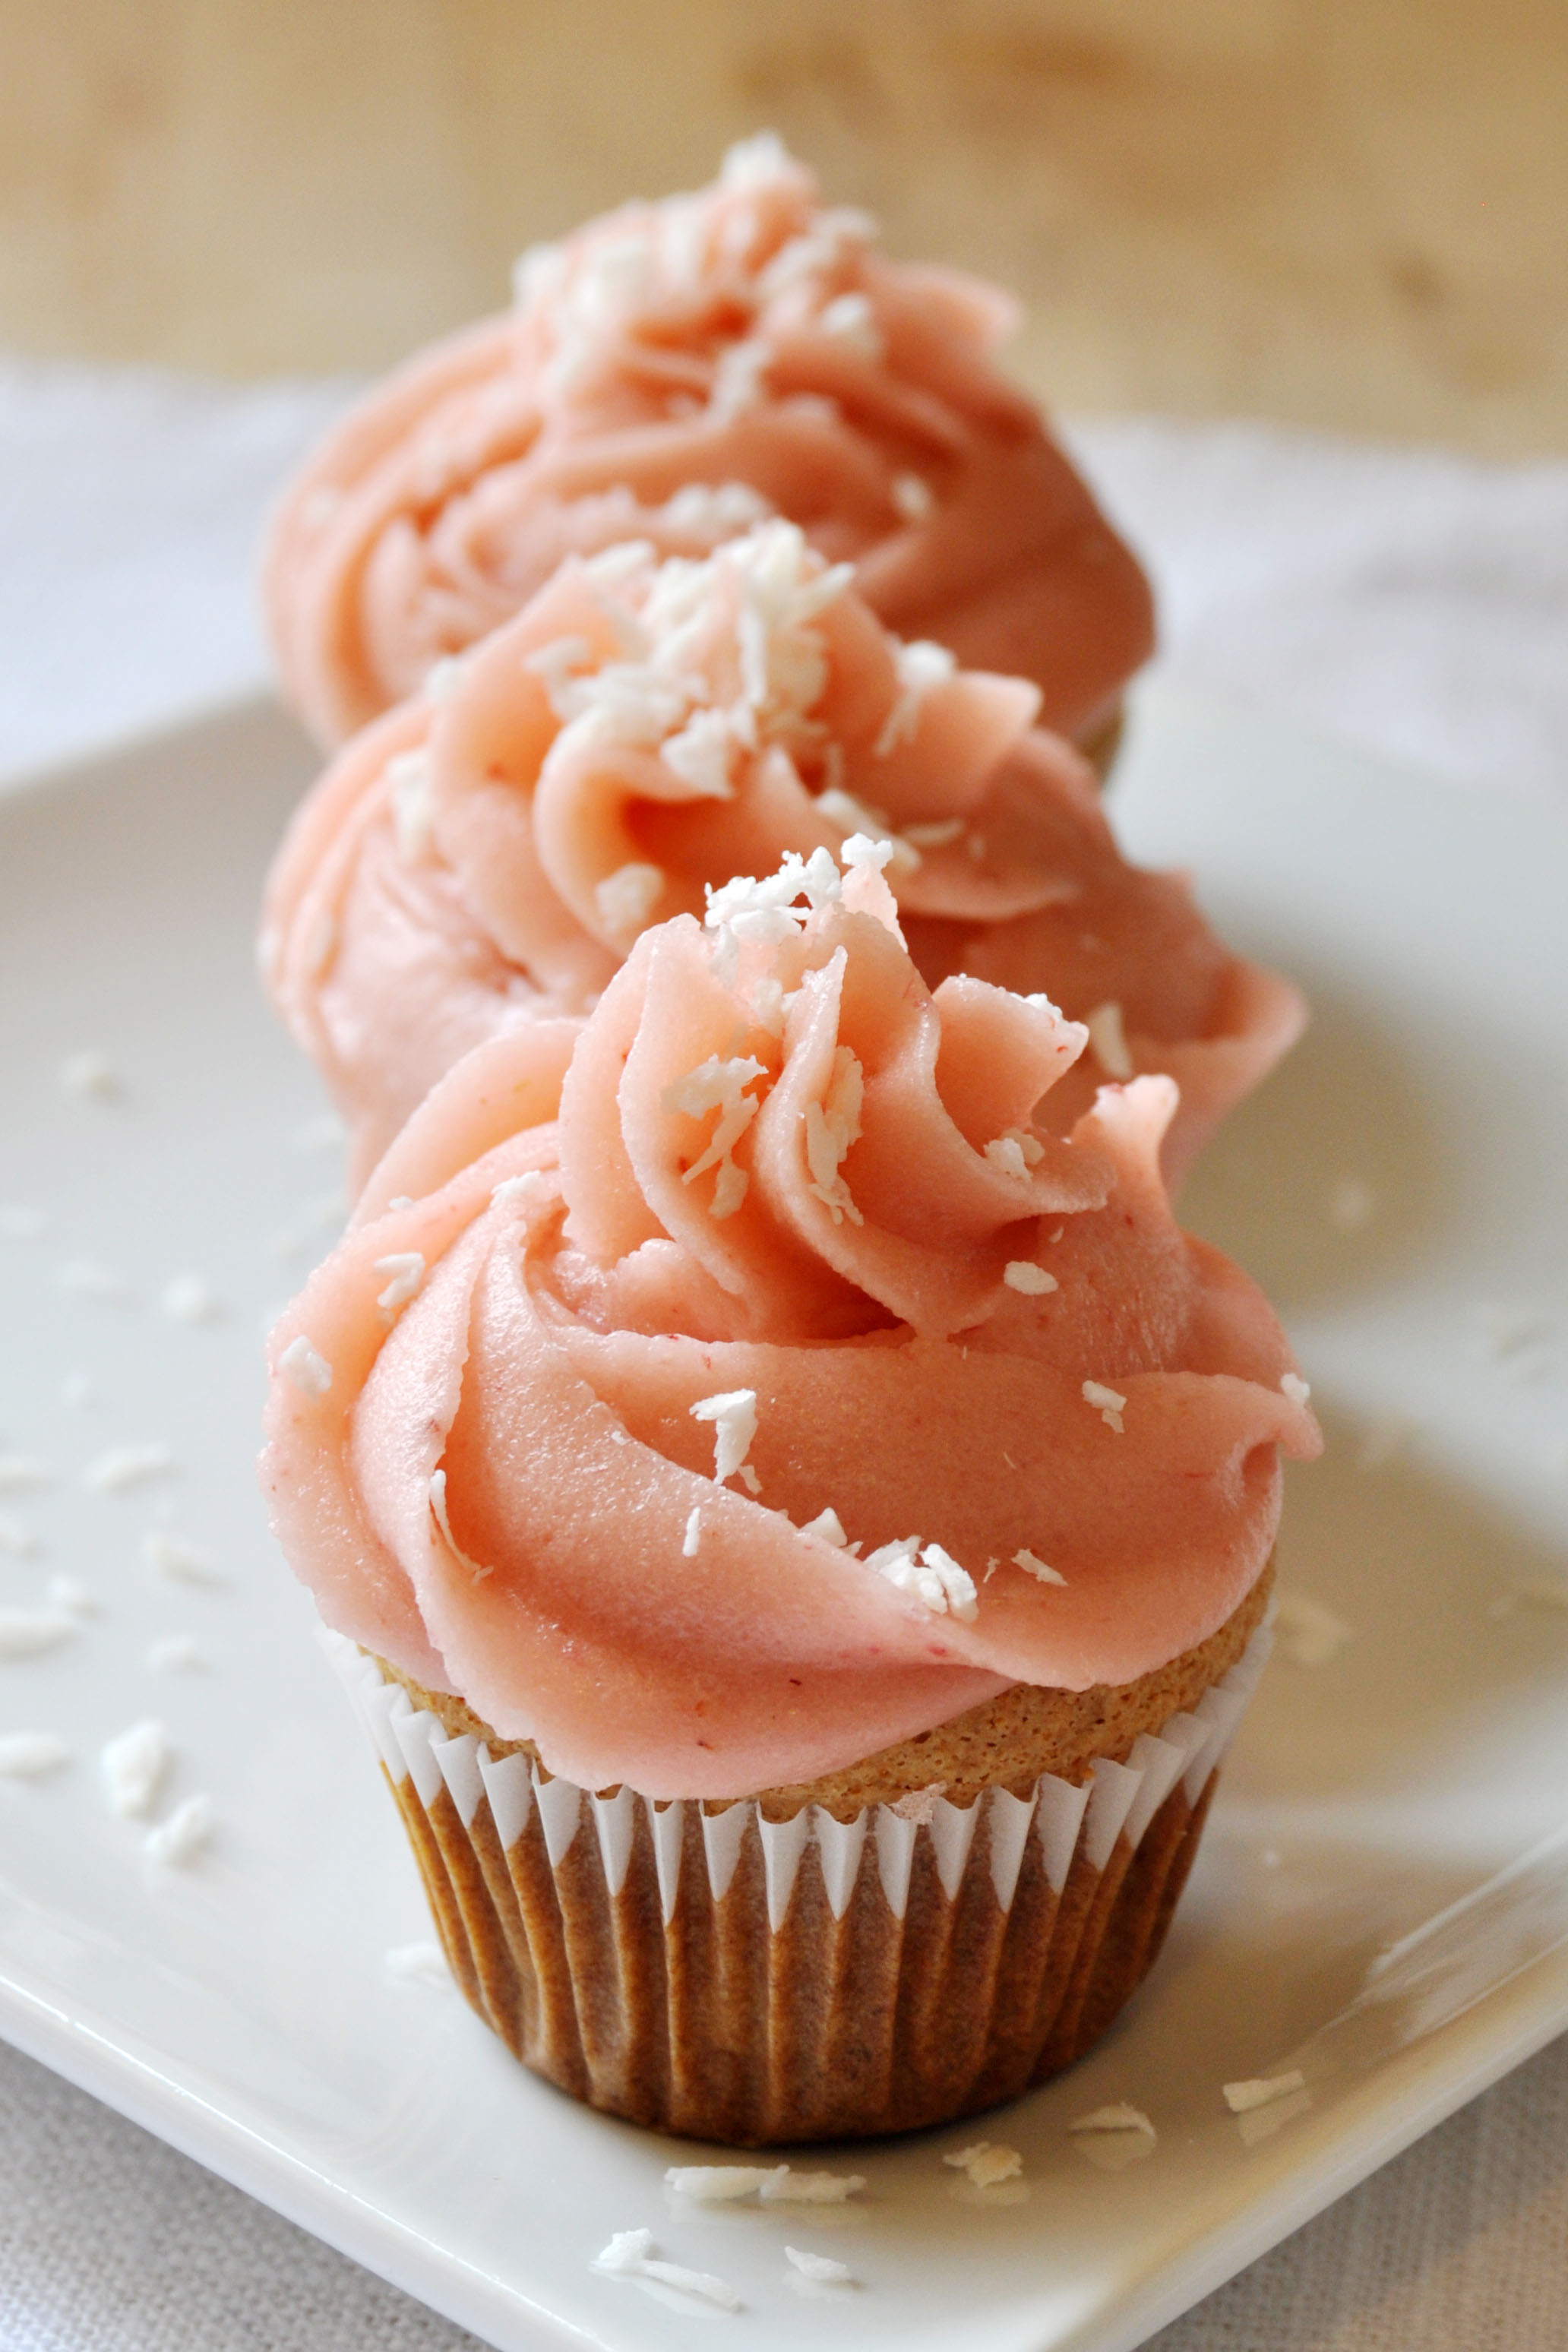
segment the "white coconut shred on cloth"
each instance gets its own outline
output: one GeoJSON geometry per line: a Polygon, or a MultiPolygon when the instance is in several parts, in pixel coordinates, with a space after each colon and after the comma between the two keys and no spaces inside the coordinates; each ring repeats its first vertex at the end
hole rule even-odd
{"type": "MultiPolygon", "coordinates": [[[[1072,442],[1156,575],[1168,670],[1475,785],[1568,799],[1568,464],[1488,466],[1432,451],[1363,446],[1254,425],[1177,425],[1148,420],[1079,426],[1072,442]]],[[[157,373],[0,362],[0,780],[267,681],[252,581],[258,520],[283,475],[347,395],[342,383],[222,387],[157,373]]],[[[474,2340],[17,2053],[0,2046],[0,2344],[6,2352],[456,2352],[474,2340]]],[[[1161,2352],[1562,2352],[1568,2331],[1568,2038],[1531,2061],[1153,2340],[1161,2352]]]]}

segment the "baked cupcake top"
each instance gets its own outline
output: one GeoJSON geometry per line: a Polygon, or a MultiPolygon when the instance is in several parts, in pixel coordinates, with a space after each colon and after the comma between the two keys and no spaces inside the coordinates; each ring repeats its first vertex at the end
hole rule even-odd
{"type": "Polygon", "coordinates": [[[271,530],[264,578],[271,631],[288,698],[323,742],[333,742],[418,688],[433,662],[484,636],[542,584],[564,556],[644,536],[663,552],[699,555],[751,521],[775,511],[798,520],[829,560],[854,560],[867,601],[900,635],[938,638],[967,663],[1033,677],[1053,728],[1081,739],[1101,728],[1152,644],[1152,601],[1143,574],[1028,400],[999,373],[991,354],[1016,318],[1009,298],[958,272],[886,260],[864,214],[821,206],[815,177],[766,135],[731,151],[717,184],[697,194],[625,207],[520,263],[515,310],[434,347],[361,402],[324,442],[287,494],[271,530]]]}
{"type": "Polygon", "coordinates": [[[713,893],[705,925],[684,914],[645,933],[583,1027],[540,1020],[475,1051],[434,1091],[374,1174],[349,1234],[277,1327],[263,1477],[282,1545],[329,1622],[433,1689],[456,1692],[502,1737],[532,1738],[549,1768],[593,1788],[626,1780],[652,1796],[731,1797],[812,1779],[945,1721],[1017,1681],[1066,1688],[1129,1681],[1207,1637],[1241,1601],[1266,1563],[1279,1515],[1280,1450],[1310,1455],[1319,1441],[1279,1324],[1251,1282],[1173,1222],[1157,1158],[1177,1090],[1166,1077],[1107,1087],[1065,1139],[1036,1116],[1083,1054],[1087,1034],[1049,1003],[957,977],[928,991],[903,944],[878,843],[848,841],[846,876],[826,850],[713,893]]]}
{"type": "Polygon", "coordinates": [[[1228,955],[1197,913],[1184,879],[1135,870],[1118,854],[1089,770],[1068,744],[1035,725],[1039,690],[1029,681],[963,669],[934,642],[904,643],[883,629],[847,565],[828,566],[795,525],[775,518],[700,560],[664,560],[646,541],[568,561],[521,612],[343,751],[296,817],[268,887],[262,964],[276,1001],[351,1119],[362,1175],[426,1091],[464,1051],[521,1018],[586,1013],[643,929],[683,912],[701,915],[706,889],[868,830],[892,843],[891,879],[916,961],[931,983],[960,970],[1024,992],[1041,989],[1093,1027],[1094,1055],[1055,1096],[1049,1117],[1061,1129],[1089,1106],[1095,1076],[1167,1070],[1183,1089],[1166,1161],[1172,1173],[1291,1043],[1304,1016],[1289,984],[1228,955]]]}

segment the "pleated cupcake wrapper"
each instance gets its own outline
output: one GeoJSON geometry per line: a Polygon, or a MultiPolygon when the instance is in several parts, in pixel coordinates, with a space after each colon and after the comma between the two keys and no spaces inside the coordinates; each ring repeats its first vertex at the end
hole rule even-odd
{"type": "Polygon", "coordinates": [[[1273,1634],[1262,1625],[1235,1665],[1188,1711],[1137,1739],[1125,1761],[1099,1757],[1081,1785],[1044,1774],[1025,1798],[996,1786],[962,1808],[931,1789],[841,1822],[819,1804],[771,1822],[750,1800],[708,1813],[698,1800],[653,1801],[625,1786],[606,1796],[543,1772],[526,1754],[495,1755],[474,1735],[453,1737],[351,1640],[322,1635],[395,1792],[457,1979],[474,2006],[527,2063],[593,2104],[681,2134],[751,2144],[911,2127],[994,2104],[1073,2061],[1103,2030],[1155,1958],[1193,1856],[1216,1771],[1266,1664],[1273,1634]],[[968,2063],[924,2063],[916,2011],[939,2033],[956,2002],[969,2013],[968,2063]],[[736,2000],[764,2046],[736,2049],[736,2000]]]}

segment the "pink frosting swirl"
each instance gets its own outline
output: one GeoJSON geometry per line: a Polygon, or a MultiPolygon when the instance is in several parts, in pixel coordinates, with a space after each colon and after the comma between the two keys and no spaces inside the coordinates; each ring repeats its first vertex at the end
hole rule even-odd
{"type": "MultiPolygon", "coordinates": [[[[963,971],[1024,992],[1041,990],[1090,1024],[1100,1074],[1171,1073],[1183,1097],[1165,1150],[1172,1177],[1300,1032],[1303,1007],[1286,982],[1228,955],[1198,914],[1184,879],[1133,869],[1118,853],[1089,772],[1068,744],[1032,725],[1039,696],[1030,682],[960,669],[940,646],[891,637],[851,584],[848,566],[827,568],[794,525],[775,519],[697,563],[635,545],[569,561],[523,611],[346,749],[303,805],[276,861],[264,917],[263,969],[280,1011],[325,1075],[355,1134],[357,1181],[426,1091],[465,1050],[522,1019],[585,1013],[646,925],[703,910],[708,889],[867,830],[894,842],[892,879],[916,961],[930,982],[963,971]]],[[[1092,1099],[1095,1075],[1084,1065],[1053,1096],[1052,1122],[1065,1130],[1092,1099]]]]}
{"type": "Polygon", "coordinates": [[[735,1796],[837,1769],[1020,1682],[1070,1688],[1132,1680],[1218,1628],[1266,1563],[1279,1509],[1279,1449],[1310,1455],[1320,1442],[1276,1318],[1243,1274],[1173,1223],[1157,1157],[1176,1090],[1165,1077],[1105,1088],[1066,1139],[1035,1116],[1081,1056],[1086,1033],[1048,1005],[960,976],[928,992],[905,950],[872,843],[858,842],[844,882],[826,853],[721,895],[706,931],[689,915],[646,932],[581,1029],[539,1021],[476,1050],[436,1088],[374,1176],[350,1233],[276,1330],[264,1481],[282,1544],[330,1622],[436,1688],[458,1691],[502,1736],[534,1738],[550,1768],[590,1787],[625,1780],[654,1796],[735,1796]]]}
{"type": "Polygon", "coordinates": [[[829,560],[853,559],[870,606],[901,635],[935,636],[969,663],[1034,678],[1057,730],[1083,738],[1102,724],[1152,643],[1152,602],[1142,572],[1030,404],[1001,376],[989,355],[1015,314],[997,290],[947,270],[895,264],[876,254],[865,215],[821,207],[812,174],[765,139],[732,152],[716,185],[698,194],[624,208],[520,264],[517,309],[435,347],[357,405],[306,466],[275,518],[265,566],[266,604],[287,694],[319,738],[331,744],[419,688],[433,661],[473,644],[525,603],[566,556],[646,536],[665,553],[697,555],[770,511],[795,519],[829,560]]]}

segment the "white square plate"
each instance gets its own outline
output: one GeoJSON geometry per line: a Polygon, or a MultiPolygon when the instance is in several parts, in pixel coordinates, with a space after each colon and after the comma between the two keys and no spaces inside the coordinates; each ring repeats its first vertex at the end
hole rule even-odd
{"type": "Polygon", "coordinates": [[[338,1172],[313,1080],[258,1001],[249,944],[259,877],[309,761],[280,716],[251,706],[50,780],[0,804],[0,1609],[40,1606],[51,1574],[78,1578],[99,1610],[47,1654],[0,1664],[0,1730],[58,1734],[72,1760],[41,1781],[0,1781],[0,2028],[21,2046],[497,2346],[653,2351],[715,2325],[760,2347],[897,2345],[902,2352],[1124,2352],[1568,2023],[1568,1418],[1556,1337],[1568,1327],[1568,831],[1536,806],[1481,801],[1166,690],[1148,695],[1115,800],[1133,855],[1192,866],[1223,929],[1303,980],[1316,1008],[1310,1037],[1213,1149],[1184,1210],[1259,1275],[1286,1311],[1324,1413],[1328,1458],[1292,1479],[1281,1572],[1354,1629],[1327,1665],[1274,1664],[1242,1735],[1167,1955],[1121,2023],[1077,2073],[983,2126],[855,2152],[867,2196],[840,2210],[676,2209],[661,2176],[681,2149],[578,2108],[518,2070],[447,1986],[389,1972],[386,1952],[429,1937],[399,1824],[263,1523],[252,1476],[261,1320],[329,1240],[338,1172]],[[141,1827],[109,1812],[95,1759],[106,1738],[149,1715],[168,1726],[176,1762],[159,1810],[205,1790],[218,1819],[211,1849],[184,1868],[148,1861],[141,1827]],[[648,2225],[666,2256],[726,2277],[745,2306],[726,2320],[588,2268],[613,2231],[648,2225]],[[987,2130],[1024,2151],[1024,2179],[978,2192],[938,2159],[987,2130]],[[1157,2124],[1152,2151],[1069,2137],[1070,2119],[1125,2098],[1157,2124]],[[83,1473],[124,1444],[166,1448],[174,1467],[122,1492],[96,1492],[83,1473]],[[861,2284],[803,2302],[784,2241],[844,2258],[861,2284]],[[1238,2119],[1219,2086],[1296,2065],[1307,2093],[1238,2119]],[[223,1581],[174,1580],[142,1554],[149,1531],[209,1556],[223,1581]],[[211,1286],[217,1318],[185,1322],[164,1310],[164,1286],[187,1273],[211,1286]],[[164,1633],[193,1635],[205,1665],[159,1672],[148,1648],[164,1633]],[[71,1092],[61,1066],[100,1054],[120,1090],[71,1092]],[[26,1490],[18,1454],[54,1473],[26,1490]]]}

